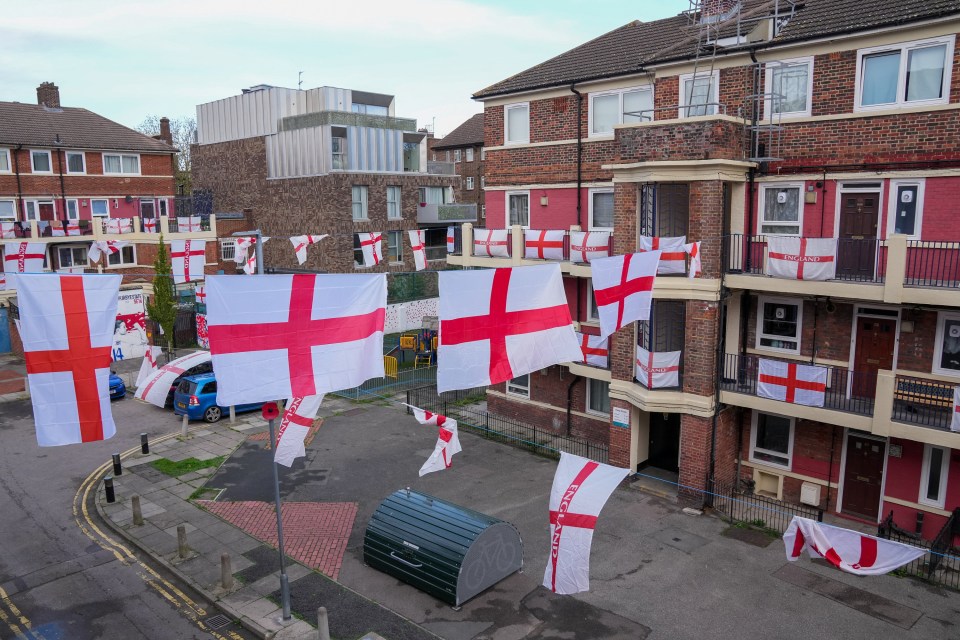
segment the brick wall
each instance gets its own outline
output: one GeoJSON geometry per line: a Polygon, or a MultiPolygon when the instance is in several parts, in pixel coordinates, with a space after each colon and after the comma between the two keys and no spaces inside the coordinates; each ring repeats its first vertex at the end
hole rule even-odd
{"type": "Polygon", "coordinates": [[[725,120],[702,120],[690,122],[667,124],[661,126],[653,125],[616,129],[616,139],[619,144],[617,162],[631,162],[697,160],[720,158],[740,160],[744,158],[744,128],[741,124],[725,120]]]}

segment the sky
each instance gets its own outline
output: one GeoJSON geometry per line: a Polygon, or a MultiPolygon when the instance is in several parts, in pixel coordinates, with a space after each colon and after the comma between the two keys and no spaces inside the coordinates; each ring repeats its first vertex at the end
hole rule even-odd
{"type": "Polygon", "coordinates": [[[194,116],[196,105],[238,94],[242,88],[258,84],[296,87],[300,70],[304,88],[334,86],[396,95],[396,115],[416,118],[419,126],[434,126],[438,136],[448,133],[483,107],[469,97],[475,92],[635,19],[646,21],[672,16],[690,7],[688,0],[633,1],[603,0],[375,0],[332,2],[325,0],[170,0],[147,2],[140,0],[46,0],[42,2],[8,2],[0,28],[0,100],[36,103],[35,87],[45,80],[59,85],[62,105],[83,107],[133,128],[150,115],[175,117],[194,116]]]}

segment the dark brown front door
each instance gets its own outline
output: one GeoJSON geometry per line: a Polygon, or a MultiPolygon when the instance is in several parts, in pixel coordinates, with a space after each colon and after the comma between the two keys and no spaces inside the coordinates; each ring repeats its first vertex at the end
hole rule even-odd
{"type": "Polygon", "coordinates": [[[853,396],[863,398],[874,398],[876,390],[876,374],[878,370],[892,370],[896,337],[896,320],[892,318],[879,318],[857,317],[856,345],[853,364],[853,377],[852,392],[853,396]]]}
{"type": "Polygon", "coordinates": [[[840,193],[839,195],[841,202],[839,236],[837,256],[837,278],[847,280],[872,281],[874,277],[877,233],[877,223],[880,193],[840,193]]]}
{"type": "Polygon", "coordinates": [[[842,512],[876,521],[879,513],[885,445],[882,441],[851,434],[848,437],[844,479],[842,512]]]}
{"type": "Polygon", "coordinates": [[[649,429],[650,435],[648,465],[654,467],[675,472],[679,471],[680,414],[663,414],[659,412],[652,412],[649,416],[649,429]]]}

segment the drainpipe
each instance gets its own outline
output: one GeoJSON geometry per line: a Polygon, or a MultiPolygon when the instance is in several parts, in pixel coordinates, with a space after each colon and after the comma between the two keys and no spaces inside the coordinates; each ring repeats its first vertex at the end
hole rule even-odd
{"type": "Polygon", "coordinates": [[[836,438],[836,425],[832,425],[830,459],[828,470],[828,478],[826,494],[826,500],[824,513],[829,513],[830,507],[830,494],[832,477],[832,473],[834,458],[836,438]]]}
{"type": "Polygon", "coordinates": [[[582,177],[582,104],[583,96],[575,87],[575,83],[571,83],[570,88],[571,92],[577,96],[577,179],[577,225],[582,227],[582,199],[581,195],[582,177]]]}
{"type": "Polygon", "coordinates": [[[21,175],[19,169],[19,160],[18,162],[19,152],[23,149],[23,144],[18,144],[14,154],[14,168],[16,177],[17,189],[17,198],[19,202],[18,208],[20,213],[22,211],[25,216],[21,182],[21,175]]]}
{"type": "Polygon", "coordinates": [[[64,157],[62,147],[59,146],[61,144],[59,134],[57,134],[56,137],[55,144],[57,144],[58,159],[59,165],[59,179],[61,194],[61,202],[63,210],[63,214],[62,221],[66,221],[68,217],[65,193],[64,176],[64,163],[63,165],[64,157]]]}
{"type": "Polygon", "coordinates": [[[566,431],[568,436],[571,435],[572,427],[572,394],[574,385],[580,380],[580,376],[574,375],[573,379],[568,386],[567,395],[567,405],[566,409],[567,427],[566,431]]]}

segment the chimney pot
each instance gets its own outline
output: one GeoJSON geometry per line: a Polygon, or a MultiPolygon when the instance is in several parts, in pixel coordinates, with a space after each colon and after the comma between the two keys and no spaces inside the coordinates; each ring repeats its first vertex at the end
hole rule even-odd
{"type": "Polygon", "coordinates": [[[42,82],[37,88],[37,101],[39,105],[45,105],[50,108],[61,108],[59,90],[58,86],[51,82],[42,82]]]}
{"type": "Polygon", "coordinates": [[[160,130],[159,139],[168,144],[172,146],[173,144],[172,136],[170,126],[170,122],[169,118],[165,117],[161,117],[159,122],[160,126],[160,130]]]}

